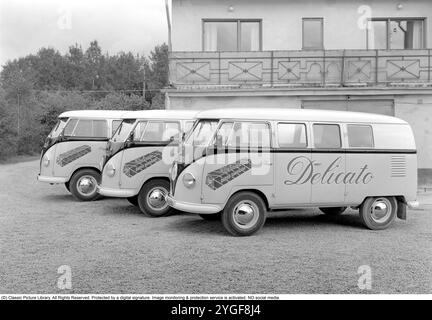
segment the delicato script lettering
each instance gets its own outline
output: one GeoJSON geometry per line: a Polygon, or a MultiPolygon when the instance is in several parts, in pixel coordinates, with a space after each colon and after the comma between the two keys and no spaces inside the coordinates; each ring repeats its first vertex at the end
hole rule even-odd
{"type": "Polygon", "coordinates": [[[316,160],[312,160],[304,156],[300,156],[292,159],[287,166],[287,171],[290,178],[284,182],[287,185],[302,185],[307,183],[316,184],[369,184],[373,178],[373,174],[367,169],[369,169],[367,165],[362,166],[358,171],[346,171],[341,169],[342,158],[340,157],[336,158],[324,171],[318,172],[316,168],[319,164],[316,160]]]}

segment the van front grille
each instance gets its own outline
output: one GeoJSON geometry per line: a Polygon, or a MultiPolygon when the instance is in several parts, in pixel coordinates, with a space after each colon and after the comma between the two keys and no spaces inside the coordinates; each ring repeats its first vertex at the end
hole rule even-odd
{"type": "Polygon", "coordinates": [[[391,177],[396,178],[406,177],[406,157],[403,155],[399,156],[392,156],[391,159],[391,177]]]}

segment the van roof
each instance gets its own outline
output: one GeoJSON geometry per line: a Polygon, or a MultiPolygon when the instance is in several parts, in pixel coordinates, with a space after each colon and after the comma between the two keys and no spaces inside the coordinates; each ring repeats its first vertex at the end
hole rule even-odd
{"type": "Polygon", "coordinates": [[[59,115],[59,118],[81,118],[102,119],[119,119],[123,118],[124,115],[128,113],[127,111],[123,110],[75,110],[73,111],[68,111],[63,113],[59,115]]]}
{"type": "Polygon", "coordinates": [[[203,111],[197,114],[196,118],[201,119],[232,119],[259,120],[306,121],[315,121],[332,122],[349,123],[353,122],[358,123],[378,123],[401,124],[407,124],[407,122],[395,117],[376,114],[358,112],[325,110],[303,109],[263,108],[238,108],[216,109],[203,111]]]}
{"type": "Polygon", "coordinates": [[[188,119],[194,119],[199,112],[199,110],[143,110],[141,111],[132,111],[125,114],[123,118],[128,119],[183,119],[187,120],[188,119]]]}

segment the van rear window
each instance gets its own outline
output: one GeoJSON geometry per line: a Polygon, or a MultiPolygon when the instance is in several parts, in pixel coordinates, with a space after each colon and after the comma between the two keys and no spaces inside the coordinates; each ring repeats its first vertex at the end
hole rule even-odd
{"type": "Polygon", "coordinates": [[[347,128],[348,131],[348,135],[349,147],[356,148],[373,148],[374,146],[373,135],[372,127],[367,125],[348,125],[347,128]]]}

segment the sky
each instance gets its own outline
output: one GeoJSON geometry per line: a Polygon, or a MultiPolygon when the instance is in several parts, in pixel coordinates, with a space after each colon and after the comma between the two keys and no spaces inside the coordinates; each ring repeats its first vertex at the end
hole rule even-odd
{"type": "Polygon", "coordinates": [[[67,52],[68,48],[75,43],[82,45],[83,49],[87,48],[90,42],[94,40],[98,41],[103,51],[112,54],[125,51],[147,55],[156,45],[167,41],[167,24],[164,0],[0,0],[0,65],[4,65],[8,61],[31,53],[35,53],[42,47],[51,47],[57,49],[62,53],[67,52]]]}

